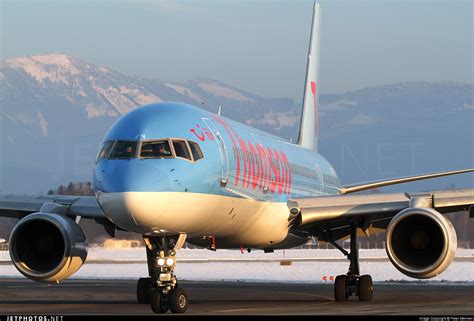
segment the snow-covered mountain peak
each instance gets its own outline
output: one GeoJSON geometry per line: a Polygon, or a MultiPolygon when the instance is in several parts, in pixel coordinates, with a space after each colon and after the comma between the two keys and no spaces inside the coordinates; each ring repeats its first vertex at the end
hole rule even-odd
{"type": "Polygon", "coordinates": [[[70,57],[64,54],[53,54],[49,55],[45,55],[10,59],[6,61],[7,65],[15,69],[22,69],[29,75],[41,83],[46,79],[54,83],[60,83],[69,84],[68,78],[79,73],[79,71],[73,63],[70,57]]]}

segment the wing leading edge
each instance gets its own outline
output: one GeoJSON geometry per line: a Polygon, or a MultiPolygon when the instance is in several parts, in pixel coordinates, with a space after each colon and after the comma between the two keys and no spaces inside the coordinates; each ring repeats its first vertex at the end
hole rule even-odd
{"type": "Polygon", "coordinates": [[[61,205],[63,209],[63,214],[72,217],[80,216],[81,217],[93,219],[105,219],[106,217],[103,212],[94,196],[75,196],[53,195],[29,195],[7,194],[0,194],[0,217],[4,217],[21,218],[29,214],[36,212],[40,212],[45,204],[54,204],[61,205]]]}
{"type": "Polygon", "coordinates": [[[422,180],[440,177],[453,175],[465,173],[470,172],[474,172],[474,169],[466,169],[446,172],[442,172],[427,174],[411,176],[390,179],[384,180],[380,180],[362,183],[345,186],[340,189],[340,194],[347,194],[381,187],[422,180]]]}

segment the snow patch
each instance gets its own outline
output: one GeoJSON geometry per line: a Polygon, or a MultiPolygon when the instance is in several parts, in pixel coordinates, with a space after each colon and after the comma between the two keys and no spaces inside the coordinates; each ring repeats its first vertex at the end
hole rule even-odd
{"type": "Polygon", "coordinates": [[[110,86],[106,89],[103,88],[93,83],[92,86],[95,91],[101,95],[103,99],[104,99],[117,110],[120,114],[124,114],[136,106],[134,102],[123,96],[118,88],[115,88],[110,86]]]}
{"type": "Polygon", "coordinates": [[[208,92],[216,96],[220,96],[231,99],[246,102],[251,101],[249,102],[254,102],[254,99],[251,98],[243,95],[237,91],[233,89],[226,87],[224,87],[216,83],[206,83],[200,82],[202,83],[197,83],[198,86],[207,92],[208,92]]]}
{"type": "Polygon", "coordinates": [[[75,68],[67,55],[63,54],[50,54],[52,55],[34,56],[33,56],[29,58],[40,63],[46,64],[55,65],[65,68],[69,68],[73,70],[77,73],[78,72],[76,68],[75,68]]]}
{"type": "Polygon", "coordinates": [[[202,101],[202,97],[199,95],[195,93],[190,89],[182,86],[176,85],[169,83],[164,83],[165,86],[172,89],[177,92],[181,94],[189,97],[197,101],[202,101]]]}
{"type": "Polygon", "coordinates": [[[23,58],[17,58],[6,61],[13,68],[18,69],[22,69],[29,75],[41,83],[46,79],[54,83],[63,83],[67,85],[69,84],[68,78],[79,73],[79,71],[73,64],[67,56],[63,54],[54,54],[56,55],[35,56],[23,58]]]}
{"type": "Polygon", "coordinates": [[[31,117],[27,115],[19,113],[14,119],[21,122],[22,124],[27,125],[33,125],[35,122],[35,120],[31,117]]]}
{"type": "Polygon", "coordinates": [[[118,112],[112,111],[106,106],[104,106],[98,107],[91,104],[87,104],[85,108],[85,110],[87,113],[87,117],[90,118],[94,118],[104,116],[118,116],[118,112]]]}
{"type": "Polygon", "coordinates": [[[75,103],[75,102],[74,98],[68,95],[65,96],[65,97],[67,101],[69,101],[71,103],[75,103]]]}
{"type": "Polygon", "coordinates": [[[41,112],[38,112],[38,115],[39,123],[42,133],[43,136],[46,137],[48,132],[48,124],[43,115],[41,112]]]}
{"type": "Polygon", "coordinates": [[[129,88],[124,86],[120,86],[122,87],[119,87],[121,94],[125,94],[133,97],[133,100],[137,102],[142,105],[147,104],[154,103],[162,101],[162,99],[155,95],[151,94],[144,94],[141,90],[134,88],[129,88]]]}
{"type": "Polygon", "coordinates": [[[263,118],[257,119],[250,119],[246,120],[246,124],[251,125],[249,126],[265,125],[269,125],[273,127],[274,128],[281,127],[278,119],[276,114],[272,112],[267,112],[269,113],[265,113],[263,118]]]}
{"type": "MultiPolygon", "coordinates": [[[[92,82],[92,86],[95,92],[98,93],[105,102],[106,106],[113,106],[119,114],[124,114],[139,105],[154,103],[162,101],[162,99],[156,95],[143,93],[140,89],[127,87],[126,86],[102,88],[93,81],[92,82]]],[[[116,115],[116,112],[110,112],[107,108],[95,107],[89,104],[86,108],[89,118],[98,117],[106,114],[109,115],[116,115]]]]}

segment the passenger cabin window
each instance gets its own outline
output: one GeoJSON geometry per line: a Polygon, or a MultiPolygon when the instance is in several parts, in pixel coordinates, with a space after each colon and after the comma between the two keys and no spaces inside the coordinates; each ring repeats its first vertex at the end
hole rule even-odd
{"type": "Polygon", "coordinates": [[[114,141],[108,141],[104,143],[98,153],[96,159],[96,163],[103,159],[108,157],[112,147],[114,143],[114,141]]]}
{"type": "Polygon", "coordinates": [[[187,146],[186,141],[182,140],[173,140],[173,146],[175,151],[176,157],[179,157],[191,160],[191,156],[189,150],[187,146]]]}
{"type": "Polygon", "coordinates": [[[194,142],[190,141],[188,141],[188,143],[190,147],[194,160],[195,161],[196,161],[203,158],[204,157],[202,152],[198,144],[194,142]]]}
{"type": "Polygon", "coordinates": [[[136,153],[137,142],[133,141],[117,141],[117,142],[114,147],[110,156],[110,158],[131,158],[135,157],[136,153]]]}
{"type": "Polygon", "coordinates": [[[168,140],[161,140],[159,141],[155,141],[143,142],[141,148],[140,157],[147,158],[160,158],[171,157],[173,156],[171,150],[168,140]]]}

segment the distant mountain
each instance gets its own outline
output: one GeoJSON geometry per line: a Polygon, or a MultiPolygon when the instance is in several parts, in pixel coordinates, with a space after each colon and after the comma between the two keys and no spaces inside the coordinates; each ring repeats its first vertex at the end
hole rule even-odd
{"type": "MultiPolygon", "coordinates": [[[[417,82],[407,82],[396,84],[380,86],[339,94],[321,95],[321,123],[320,152],[330,159],[345,182],[353,182],[460,168],[474,168],[474,84],[447,82],[439,83],[417,82]]],[[[474,186],[474,177],[470,174],[462,176],[446,178],[393,187],[392,190],[409,189],[428,189],[445,187],[451,183],[461,186],[474,186]]]]}
{"type": "Polygon", "coordinates": [[[217,110],[218,105],[224,104],[231,111],[236,107],[250,110],[254,107],[258,107],[262,112],[288,109],[288,103],[293,107],[294,102],[288,99],[267,99],[232,87],[219,81],[207,79],[198,79],[184,83],[170,82],[140,78],[125,75],[107,68],[96,66],[80,59],[62,54],[11,59],[0,63],[0,77],[4,90],[0,98],[5,105],[5,111],[16,121],[23,123],[36,124],[41,130],[42,135],[47,136],[46,123],[44,117],[45,109],[59,108],[79,111],[88,118],[113,117],[121,115],[138,106],[150,103],[164,101],[179,101],[201,106],[205,109],[217,110]],[[18,105],[24,106],[19,114],[18,105]]]}
{"type": "MultiPolygon", "coordinates": [[[[223,115],[288,139],[296,140],[301,104],[288,98],[269,99],[234,87],[216,80],[200,78],[185,82],[173,82],[129,76],[64,54],[53,54],[12,59],[0,62],[0,189],[6,192],[46,192],[52,187],[72,181],[88,181],[90,177],[97,145],[107,130],[119,116],[140,105],[161,101],[177,101],[189,103],[215,113],[221,105],[223,115]]],[[[319,150],[335,167],[344,182],[349,182],[454,168],[471,167],[474,162],[474,84],[407,82],[362,89],[346,93],[320,95],[320,128],[319,150]]],[[[453,178],[448,181],[460,186],[474,185],[470,176],[453,178]]],[[[416,188],[429,188],[436,185],[415,185],[416,188]]],[[[438,185],[447,185],[446,181],[440,180],[438,185]]]]}

